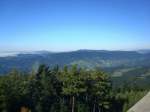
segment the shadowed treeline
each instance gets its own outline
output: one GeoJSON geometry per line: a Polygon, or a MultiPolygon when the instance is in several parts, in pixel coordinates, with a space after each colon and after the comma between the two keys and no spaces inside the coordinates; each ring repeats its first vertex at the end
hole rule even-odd
{"type": "Polygon", "coordinates": [[[116,89],[112,88],[112,84],[110,78],[105,73],[100,70],[96,69],[92,70],[87,70],[79,68],[75,65],[71,67],[65,66],[62,70],[57,66],[51,69],[45,65],[41,65],[38,70],[39,71],[26,74],[20,72],[16,70],[14,70],[8,74],[0,77],[0,111],[3,112],[124,112],[130,107],[139,99],[144,95],[146,91],[136,89],[132,88],[132,91],[128,86],[116,89]]]}

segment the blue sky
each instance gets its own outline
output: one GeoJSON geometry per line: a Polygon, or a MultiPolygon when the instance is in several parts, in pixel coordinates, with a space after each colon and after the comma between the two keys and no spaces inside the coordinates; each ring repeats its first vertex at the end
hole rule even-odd
{"type": "Polygon", "coordinates": [[[0,0],[0,51],[6,51],[39,50],[62,51],[67,51],[81,49],[95,49],[118,50],[125,50],[146,49],[150,49],[150,0],[0,0]]]}

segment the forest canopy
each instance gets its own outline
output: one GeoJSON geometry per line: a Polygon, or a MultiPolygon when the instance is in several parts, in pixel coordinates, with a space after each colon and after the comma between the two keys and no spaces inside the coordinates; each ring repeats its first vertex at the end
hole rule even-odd
{"type": "Polygon", "coordinates": [[[22,112],[25,108],[27,112],[31,111],[32,112],[125,112],[132,106],[148,91],[145,90],[133,88],[131,90],[130,87],[125,86],[121,88],[113,88],[112,83],[109,76],[104,72],[98,69],[86,70],[75,65],[71,67],[66,67],[60,68],[57,66],[51,68],[45,65],[41,65],[36,72],[34,71],[27,73],[20,72],[17,70],[13,70],[6,75],[0,76],[0,112],[22,112]]]}

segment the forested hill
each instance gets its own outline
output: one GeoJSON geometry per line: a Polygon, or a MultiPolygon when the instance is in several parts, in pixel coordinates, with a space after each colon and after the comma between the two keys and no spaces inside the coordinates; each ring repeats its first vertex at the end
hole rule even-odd
{"type": "Polygon", "coordinates": [[[23,53],[23,52],[16,55],[10,56],[6,56],[0,57],[0,73],[6,73],[12,69],[14,68],[18,69],[22,71],[29,71],[33,69],[37,69],[40,64],[45,64],[49,66],[59,65],[60,66],[68,65],[77,64],[82,67],[91,68],[98,67],[105,68],[132,67],[141,67],[150,66],[150,53],[148,50],[144,51],[145,50],[135,51],[115,51],[95,50],[77,50],[79,51],[65,52],[61,52],[57,53],[49,52],[43,51],[45,52],[23,53]]]}

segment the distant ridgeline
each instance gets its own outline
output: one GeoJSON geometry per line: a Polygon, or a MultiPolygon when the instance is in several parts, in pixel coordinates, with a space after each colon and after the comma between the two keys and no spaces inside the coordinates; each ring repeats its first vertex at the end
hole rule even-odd
{"type": "Polygon", "coordinates": [[[147,51],[149,50],[143,51],[143,50],[136,52],[138,51],[113,51],[95,50],[80,50],[76,51],[70,52],[65,52],[55,53],[49,52],[43,51],[45,52],[23,53],[23,52],[17,55],[8,56],[4,57],[0,57],[0,72],[1,74],[9,72],[11,69],[15,68],[21,71],[28,72],[26,71],[36,70],[40,64],[45,64],[51,67],[57,65],[61,66],[68,65],[76,64],[82,67],[90,69],[93,68],[98,67],[102,69],[111,70],[123,68],[130,68],[149,67],[150,65],[150,52],[147,51]]]}
{"type": "Polygon", "coordinates": [[[88,69],[99,68],[103,70],[112,76],[112,80],[114,81],[114,86],[120,86],[125,83],[129,83],[146,88],[148,88],[148,85],[150,85],[150,51],[148,50],[132,51],[115,51],[95,50],[77,50],[79,51],[65,52],[55,52],[57,53],[44,51],[34,52],[8,53],[8,52],[4,54],[0,53],[0,75],[2,75],[6,74],[12,70],[13,69],[18,69],[19,71],[26,72],[37,71],[39,65],[44,64],[50,66],[51,68],[57,65],[61,67],[65,65],[69,66],[72,65],[76,64],[80,67],[88,69]],[[134,79],[134,84],[133,82],[134,79]]]}

